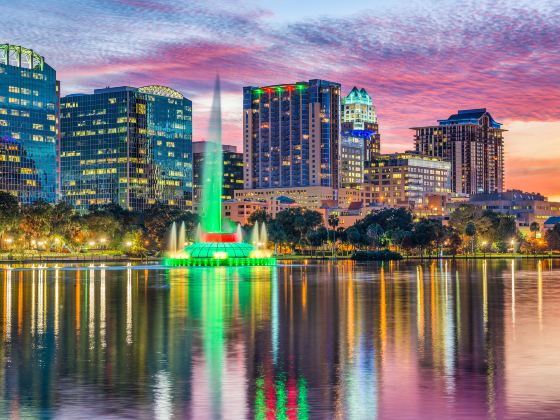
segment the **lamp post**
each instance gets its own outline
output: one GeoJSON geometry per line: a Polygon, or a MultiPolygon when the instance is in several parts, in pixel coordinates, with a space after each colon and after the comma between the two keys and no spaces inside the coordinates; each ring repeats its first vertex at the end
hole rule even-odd
{"type": "Polygon", "coordinates": [[[486,246],[488,242],[487,241],[483,241],[481,244],[483,249],[483,256],[485,259],[486,250],[486,246]]]}
{"type": "Polygon", "coordinates": [[[512,250],[512,256],[514,255],[515,251],[515,239],[511,239],[510,244],[511,242],[512,250]]]}

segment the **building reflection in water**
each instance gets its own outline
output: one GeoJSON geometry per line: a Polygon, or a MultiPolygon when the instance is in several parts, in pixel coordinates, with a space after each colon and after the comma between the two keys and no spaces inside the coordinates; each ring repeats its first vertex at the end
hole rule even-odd
{"type": "MultiPolygon", "coordinates": [[[[318,418],[323,417],[384,418],[473,416],[495,418],[522,413],[529,409],[525,402],[513,398],[536,373],[511,368],[511,360],[521,360],[531,337],[553,346],[555,330],[546,326],[547,317],[559,320],[560,286],[548,280],[559,274],[559,264],[549,260],[517,262],[490,260],[359,265],[349,262],[245,268],[163,269],[97,267],[14,270],[2,270],[0,318],[3,341],[0,351],[0,416],[121,416],[215,418],[318,418]]],[[[537,368],[541,382],[557,373],[554,367],[550,373],[537,368]]]]}

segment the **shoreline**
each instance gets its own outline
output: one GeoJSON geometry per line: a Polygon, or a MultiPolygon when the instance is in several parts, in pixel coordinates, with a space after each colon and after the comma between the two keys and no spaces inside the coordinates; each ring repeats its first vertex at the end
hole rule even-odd
{"type": "MultiPolygon", "coordinates": [[[[0,255],[0,264],[15,264],[52,263],[108,263],[131,262],[157,263],[162,262],[163,258],[150,256],[146,257],[135,257],[123,255],[107,255],[99,254],[97,255],[41,256],[18,256],[18,258],[10,258],[0,255]]],[[[394,260],[396,261],[419,260],[417,261],[430,260],[477,260],[500,259],[560,259],[560,254],[488,254],[484,255],[460,255],[452,256],[448,255],[438,256],[403,256],[402,260],[394,260]]],[[[328,261],[338,261],[351,260],[351,256],[322,256],[282,255],[275,258],[279,261],[303,261],[307,260],[328,261]]]]}

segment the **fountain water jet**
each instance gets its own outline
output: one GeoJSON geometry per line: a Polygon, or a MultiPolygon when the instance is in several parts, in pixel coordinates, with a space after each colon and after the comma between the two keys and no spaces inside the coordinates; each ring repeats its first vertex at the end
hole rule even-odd
{"type": "Polygon", "coordinates": [[[265,222],[263,221],[261,226],[260,235],[260,241],[259,241],[262,245],[263,249],[266,248],[268,241],[268,235],[265,222]]]}
{"type": "MultiPolygon", "coordinates": [[[[176,251],[163,261],[165,265],[180,266],[252,266],[275,265],[276,261],[271,252],[259,249],[259,226],[255,222],[254,233],[251,237],[253,245],[243,242],[240,227],[234,228],[231,222],[222,220],[223,162],[220,90],[219,78],[216,79],[212,108],[202,174],[201,215],[201,223],[197,231],[196,242],[184,248],[179,246],[180,253],[176,251]]],[[[182,238],[183,233],[179,232],[179,237],[182,238]]]]}
{"type": "Polygon", "coordinates": [[[186,239],[185,222],[183,221],[180,226],[179,232],[177,240],[177,248],[178,250],[182,250],[185,246],[186,239]]]}
{"type": "Polygon", "coordinates": [[[169,235],[168,250],[169,254],[174,255],[177,251],[177,241],[176,224],[177,223],[173,222],[170,229],[169,235]]]}

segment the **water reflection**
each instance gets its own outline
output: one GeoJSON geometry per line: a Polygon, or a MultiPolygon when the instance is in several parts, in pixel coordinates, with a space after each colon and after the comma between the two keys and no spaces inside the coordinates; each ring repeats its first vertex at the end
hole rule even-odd
{"type": "Polygon", "coordinates": [[[560,411],[558,375],[560,319],[560,285],[553,281],[560,272],[559,261],[485,261],[398,263],[379,265],[357,265],[350,263],[254,268],[171,269],[93,267],[70,269],[1,270],[0,416],[53,416],[84,417],[101,416],[219,418],[445,418],[466,416],[480,418],[514,418],[526,415],[555,418],[560,411]]]}

